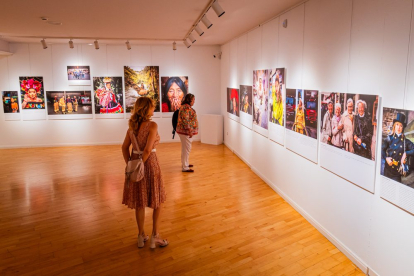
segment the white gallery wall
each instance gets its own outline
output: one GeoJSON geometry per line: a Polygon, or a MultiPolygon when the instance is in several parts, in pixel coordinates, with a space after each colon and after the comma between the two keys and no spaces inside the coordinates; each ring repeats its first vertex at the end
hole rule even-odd
{"type": "MultiPolygon", "coordinates": [[[[341,92],[381,95],[381,106],[414,110],[414,24],[412,20],[413,0],[310,0],[222,46],[221,75],[221,112],[225,116],[224,143],[232,150],[275,190],[287,200],[364,271],[372,275],[414,275],[414,216],[380,198],[379,157],[376,163],[375,194],[370,193],[322,168],[317,164],[311,162],[228,117],[226,111],[226,87],[238,88],[240,84],[252,86],[253,70],[286,67],[286,88],[314,89],[324,92],[341,92]],[[286,18],[287,29],[281,25],[286,18]]],[[[377,153],[380,147],[377,142],[377,153]]]]}
{"type": "MultiPolygon", "coordinates": [[[[172,51],[172,45],[132,45],[132,49],[128,51],[125,45],[101,45],[99,50],[87,44],[75,44],[75,49],[70,49],[67,44],[56,44],[50,45],[44,50],[39,42],[35,44],[19,43],[10,43],[9,50],[14,55],[7,57],[0,58],[0,91],[19,91],[19,76],[43,76],[45,91],[93,90],[93,86],[69,86],[66,73],[67,65],[89,65],[91,69],[91,76],[123,76],[123,69],[124,65],[133,66],[145,66],[150,65],[159,66],[160,76],[189,76],[189,92],[196,95],[195,108],[199,117],[205,114],[220,114],[221,110],[219,105],[220,97],[220,61],[212,56],[220,51],[220,46],[194,46],[188,49],[183,46],[178,46],[176,51],[172,51]]],[[[57,120],[47,120],[25,121],[5,121],[3,108],[0,108],[0,148],[43,146],[118,144],[122,143],[128,126],[129,113],[125,114],[124,119],[107,119],[57,120]]],[[[162,115],[153,119],[159,126],[159,131],[162,142],[179,141],[178,136],[172,141],[172,133],[171,115],[162,115]]]]}

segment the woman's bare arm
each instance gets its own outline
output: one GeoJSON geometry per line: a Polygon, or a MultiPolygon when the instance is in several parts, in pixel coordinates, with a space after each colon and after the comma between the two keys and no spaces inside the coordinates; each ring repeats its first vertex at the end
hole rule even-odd
{"type": "Polygon", "coordinates": [[[130,158],[130,155],[129,148],[131,144],[131,141],[128,132],[127,132],[126,136],[122,145],[122,152],[125,163],[127,164],[130,158]]]}
{"type": "Polygon", "coordinates": [[[157,137],[157,133],[158,127],[156,123],[154,122],[149,122],[150,124],[149,131],[149,135],[147,141],[146,146],[143,152],[142,159],[144,163],[149,157],[149,155],[150,155],[157,137]]]}

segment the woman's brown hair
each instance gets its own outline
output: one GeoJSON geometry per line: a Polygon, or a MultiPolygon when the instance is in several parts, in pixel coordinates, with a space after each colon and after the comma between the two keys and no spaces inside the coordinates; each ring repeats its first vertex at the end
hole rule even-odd
{"type": "Polygon", "coordinates": [[[191,105],[191,101],[196,97],[193,94],[189,93],[187,95],[186,93],[184,100],[182,101],[182,105],[187,104],[191,105]]]}
{"type": "Polygon", "coordinates": [[[155,103],[154,102],[151,98],[145,97],[141,97],[136,100],[134,107],[131,113],[131,117],[129,120],[129,127],[136,135],[142,122],[150,120],[151,116],[149,115],[149,111],[150,109],[155,107],[155,103]]]}

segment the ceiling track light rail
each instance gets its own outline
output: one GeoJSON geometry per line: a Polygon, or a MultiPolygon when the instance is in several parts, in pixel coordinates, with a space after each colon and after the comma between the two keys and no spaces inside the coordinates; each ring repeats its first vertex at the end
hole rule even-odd
{"type": "Polygon", "coordinates": [[[207,29],[211,28],[213,24],[211,22],[208,18],[207,16],[207,12],[212,8],[218,17],[221,17],[225,12],[218,2],[218,0],[211,0],[209,3],[197,19],[185,36],[183,40],[183,43],[189,48],[188,44],[187,39],[190,39],[192,43],[196,43],[196,40],[192,34],[194,30],[198,33],[199,36],[202,36],[205,32],[200,28],[199,23],[202,22],[205,26],[207,29]]]}

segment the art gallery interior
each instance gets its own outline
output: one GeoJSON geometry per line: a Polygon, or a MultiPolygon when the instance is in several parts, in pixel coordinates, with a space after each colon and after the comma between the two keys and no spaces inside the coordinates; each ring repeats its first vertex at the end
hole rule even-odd
{"type": "MultiPolygon", "coordinates": [[[[309,160],[241,123],[227,113],[227,88],[238,88],[242,85],[253,85],[253,71],[261,69],[286,68],[286,88],[317,90],[321,92],[331,92],[380,95],[380,108],[385,107],[414,110],[414,0],[262,0],[258,1],[218,0],[226,13],[220,18],[210,9],[207,14],[214,26],[208,29],[199,23],[205,33],[201,36],[194,32],[197,41],[187,48],[183,40],[211,1],[120,1],[75,1],[57,4],[49,0],[38,2],[24,1],[26,7],[19,1],[8,0],[0,15],[0,91],[19,91],[19,76],[44,76],[44,91],[92,90],[91,85],[70,86],[67,80],[66,67],[70,65],[89,65],[93,76],[123,76],[125,65],[137,66],[154,65],[159,66],[159,76],[188,76],[190,92],[196,96],[195,109],[200,119],[206,114],[223,115],[223,143],[228,151],[247,165],[246,170],[251,170],[298,212],[364,273],[368,275],[414,275],[414,215],[381,198],[380,162],[375,162],[375,173],[372,193],[323,168],[320,164],[319,146],[316,162],[309,160]],[[51,21],[63,24],[50,24],[40,17],[47,17],[51,21]],[[68,43],[71,37],[76,38],[72,49],[68,43]],[[40,39],[45,39],[48,48],[43,49],[40,39]],[[93,44],[95,40],[99,40],[99,51],[93,44]],[[131,47],[129,51],[125,43],[128,39],[131,47]],[[174,40],[177,49],[173,50],[174,40]]],[[[0,114],[0,165],[5,168],[16,162],[3,159],[7,151],[29,148],[55,148],[63,150],[88,146],[118,146],[120,163],[122,159],[120,147],[128,127],[129,113],[116,118],[94,116],[89,119],[60,120],[47,118],[35,120],[22,116],[15,120],[7,120],[2,108],[0,114]]],[[[152,118],[158,125],[161,143],[179,143],[179,138],[172,139],[171,114],[158,113],[152,118]]],[[[195,140],[200,141],[215,125],[204,124],[195,140]]],[[[10,197],[13,189],[3,186],[0,180],[0,198],[10,197]]],[[[379,142],[377,148],[378,155],[382,147],[379,142]]],[[[10,253],[0,250],[0,256],[10,253]]]]}

